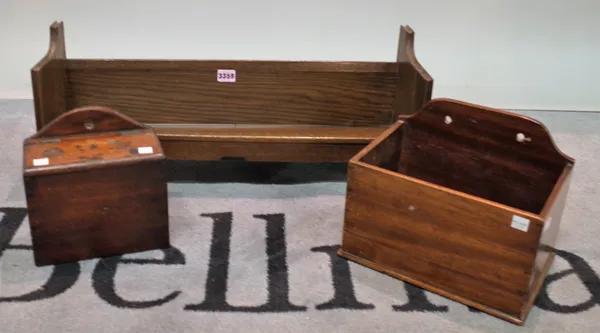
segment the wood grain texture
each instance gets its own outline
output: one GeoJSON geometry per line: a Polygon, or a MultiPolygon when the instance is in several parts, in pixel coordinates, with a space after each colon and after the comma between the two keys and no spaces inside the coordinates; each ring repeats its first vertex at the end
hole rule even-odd
{"type": "Polygon", "coordinates": [[[90,106],[71,110],[58,117],[35,134],[24,140],[23,164],[24,172],[30,175],[70,171],[103,167],[107,165],[136,163],[145,160],[160,160],[164,159],[163,151],[159,140],[151,127],[138,123],[134,120],[114,110],[100,107],[90,106]],[[35,165],[34,161],[47,158],[47,165],[35,165]],[[138,151],[142,148],[143,155],[138,151]]]}
{"type": "Polygon", "coordinates": [[[382,127],[360,127],[356,128],[329,126],[303,126],[299,125],[279,126],[259,126],[239,125],[177,126],[170,125],[166,126],[152,125],[155,131],[162,141],[175,141],[184,140],[188,141],[235,142],[277,142],[282,143],[286,142],[295,143],[357,143],[365,145],[380,135],[386,129],[382,127]]]}
{"type": "Polygon", "coordinates": [[[553,165],[563,165],[574,161],[558,149],[545,126],[534,119],[514,113],[450,99],[438,98],[425,104],[422,111],[405,121],[410,124],[425,127],[432,133],[455,134],[456,140],[459,136],[465,140],[464,144],[470,146],[502,147],[508,154],[553,165]],[[516,138],[519,133],[524,134],[525,142],[519,142],[516,138]],[[451,117],[451,124],[445,124],[445,116],[451,117]]]}
{"type": "Polygon", "coordinates": [[[392,170],[396,167],[401,155],[404,135],[404,127],[402,122],[397,122],[380,135],[381,136],[371,141],[367,147],[369,147],[368,154],[361,156],[361,161],[371,165],[377,166],[386,169],[392,170]]]}
{"type": "Polygon", "coordinates": [[[216,161],[226,159],[243,160],[251,162],[272,162],[276,161],[287,162],[299,162],[314,163],[326,161],[331,162],[341,162],[346,163],[351,157],[364,148],[366,144],[350,143],[306,143],[284,142],[230,142],[200,141],[166,140],[161,143],[168,160],[216,161]]]}
{"type": "Polygon", "coordinates": [[[64,38],[64,30],[62,22],[54,22],[50,27],[50,41],[49,48],[46,55],[31,69],[31,76],[37,129],[41,129],[46,124],[66,111],[66,95],[65,91],[66,77],[66,64],[62,60],[66,59],[66,50],[64,38]]]}
{"type": "Polygon", "coordinates": [[[168,247],[169,243],[166,176],[164,168],[165,156],[153,129],[141,126],[112,110],[91,107],[69,111],[23,142],[23,176],[36,266],[41,266],[168,247]],[[97,121],[97,127],[90,129],[83,127],[82,120],[93,119],[97,121]],[[46,159],[46,164],[35,164],[33,160],[46,159]],[[140,146],[152,151],[139,151],[140,146]]]}
{"type": "Polygon", "coordinates": [[[426,280],[437,287],[493,307],[512,315],[518,315],[527,295],[532,267],[531,263],[537,249],[536,235],[542,230],[542,223],[532,215],[509,210],[450,192],[388,172],[362,165],[352,164],[349,168],[345,224],[342,248],[346,251],[401,272],[418,280],[426,280]],[[525,233],[509,226],[513,214],[532,219],[531,232],[525,233]]]}
{"type": "Polygon", "coordinates": [[[414,46],[415,34],[413,30],[408,26],[401,26],[398,46],[397,59],[397,63],[409,63],[412,71],[402,70],[399,66],[398,71],[398,79],[396,87],[396,94],[394,100],[394,119],[405,119],[421,109],[423,105],[431,99],[433,86],[433,79],[417,59],[414,46]]]}
{"type": "MultiPolygon", "coordinates": [[[[292,66],[281,66],[277,63],[270,64],[250,62],[233,62],[219,64],[224,69],[233,69],[237,71],[237,81],[233,83],[217,82],[215,65],[210,62],[199,62],[194,68],[178,69],[163,69],[163,64],[152,62],[144,69],[116,69],[124,66],[114,62],[114,68],[93,69],[73,69],[69,66],[67,73],[68,80],[66,92],[67,104],[70,108],[82,105],[101,105],[121,110],[138,121],[146,123],[201,124],[237,123],[242,124],[299,124],[361,126],[371,126],[392,122],[392,103],[394,95],[395,79],[394,71],[384,72],[377,67],[373,73],[357,70],[363,65],[355,64],[356,71],[317,71],[333,64],[310,64],[315,68],[311,71],[304,69],[305,63],[297,64],[297,70],[292,66]]],[[[81,63],[85,61],[93,68],[98,60],[77,60],[81,63]]],[[[397,67],[392,64],[380,64],[380,67],[397,67]]]]}
{"type": "Polygon", "coordinates": [[[392,126],[350,160],[342,245],[340,255],[372,268],[481,310],[516,324],[523,324],[552,262],[548,249],[556,240],[558,224],[547,222],[550,214],[560,220],[568,189],[568,184],[574,160],[557,149],[545,127],[534,120],[511,113],[448,99],[431,100],[420,112],[392,126]],[[514,216],[528,220],[528,227],[524,231],[512,226],[514,216]],[[532,140],[515,141],[515,133],[523,133],[532,140]],[[448,115],[453,121],[445,121],[448,115]]]}
{"type": "Polygon", "coordinates": [[[482,198],[534,213],[539,214],[556,183],[565,165],[573,161],[557,150],[545,127],[534,120],[506,112],[498,111],[466,103],[460,103],[447,99],[436,99],[426,105],[423,111],[406,120],[405,135],[411,140],[404,140],[398,164],[392,170],[439,185],[455,189],[482,198]],[[527,141],[519,142],[516,138],[519,133],[523,133],[527,141]],[[451,119],[451,123],[446,123],[446,118],[451,119]]]}
{"type": "Polygon", "coordinates": [[[149,129],[150,127],[142,124],[119,112],[105,107],[91,105],[73,109],[66,113],[62,114],[46,125],[30,138],[31,139],[59,136],[67,136],[77,134],[84,134],[88,135],[96,133],[115,131],[142,129],[149,129]]]}
{"type": "Polygon", "coordinates": [[[371,127],[350,128],[346,127],[314,126],[251,126],[247,125],[215,126],[164,126],[157,125],[152,126],[160,140],[168,160],[190,160],[205,161],[229,159],[238,159],[248,161],[273,162],[346,162],[354,155],[385,130],[385,128],[371,127]]]}
{"type": "Polygon", "coordinates": [[[132,165],[127,165],[77,172],[52,174],[41,176],[28,176],[24,177],[35,262],[38,267],[94,258],[111,256],[169,247],[167,192],[165,176],[160,163],[152,162],[143,162],[132,165]]]}
{"type": "MultiPolygon", "coordinates": [[[[198,125],[231,124],[230,131],[223,129],[217,134],[209,134],[200,126],[182,131],[173,127],[161,129],[160,137],[169,140],[196,141],[200,138],[206,141],[252,142],[254,137],[256,144],[269,140],[276,143],[275,136],[258,131],[241,133],[236,125],[281,125],[320,126],[312,138],[315,143],[344,144],[349,141],[360,142],[366,137],[362,128],[389,126],[401,115],[413,114],[425,100],[430,100],[433,81],[416,59],[414,52],[414,31],[404,25],[401,30],[396,62],[308,61],[193,60],[166,60],[78,59],[54,58],[44,62],[43,67],[62,68],[61,89],[54,91],[46,86],[50,83],[33,80],[34,89],[50,92],[35,97],[38,129],[68,109],[89,105],[98,105],[118,110],[142,123],[154,125],[198,125]],[[217,82],[217,69],[236,70],[236,83],[217,82]],[[328,134],[324,134],[325,127],[332,128],[328,134]]],[[[310,139],[311,132],[303,130],[300,136],[282,132],[281,143],[296,139],[301,144],[310,139]]],[[[273,154],[274,161],[285,161],[284,157],[273,154]]],[[[196,153],[200,159],[208,159],[196,153]]]]}
{"type": "Polygon", "coordinates": [[[108,165],[137,163],[144,160],[163,159],[163,151],[159,140],[151,130],[110,133],[91,136],[63,138],[59,141],[55,140],[44,140],[28,141],[25,145],[23,165],[26,173],[33,174],[45,174],[53,172],[63,172],[67,169],[73,171],[79,169],[91,169],[108,165]],[[34,160],[48,158],[48,165],[36,166],[34,160]],[[139,148],[142,148],[142,152],[151,151],[151,153],[140,153],[139,148]]]}
{"type": "Polygon", "coordinates": [[[531,288],[529,300],[524,311],[530,310],[554,260],[555,255],[553,251],[560,230],[560,226],[570,187],[572,178],[573,164],[568,163],[564,169],[542,211],[540,215],[544,222],[543,230],[540,238],[540,242],[533,266],[533,275],[531,281],[531,288]]]}

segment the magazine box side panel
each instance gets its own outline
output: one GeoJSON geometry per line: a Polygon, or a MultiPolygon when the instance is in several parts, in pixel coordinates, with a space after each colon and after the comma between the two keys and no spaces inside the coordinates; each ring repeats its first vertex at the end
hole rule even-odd
{"type": "Polygon", "coordinates": [[[501,317],[517,320],[522,317],[522,309],[529,293],[533,262],[538,246],[542,223],[530,215],[519,216],[533,221],[527,233],[511,227],[514,211],[441,189],[379,168],[352,162],[349,167],[347,197],[341,255],[351,259],[367,262],[374,268],[399,278],[501,317]]]}

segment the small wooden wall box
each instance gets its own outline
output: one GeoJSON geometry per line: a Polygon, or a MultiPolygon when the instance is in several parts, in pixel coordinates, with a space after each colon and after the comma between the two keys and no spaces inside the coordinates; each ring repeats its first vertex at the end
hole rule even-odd
{"type": "Polygon", "coordinates": [[[337,254],[363,265],[519,325],[523,324],[554,259],[552,248],[556,239],[575,161],[559,151],[545,127],[537,121],[520,115],[448,99],[434,99],[426,104],[423,109],[403,122],[398,122],[351,159],[349,163],[346,204],[341,248],[337,254]]]}
{"type": "Polygon", "coordinates": [[[169,247],[167,185],[163,167],[165,157],[158,139],[153,130],[116,111],[100,107],[82,107],[64,113],[32,136],[24,140],[24,182],[35,264],[42,266],[124,254],[169,247]]]}

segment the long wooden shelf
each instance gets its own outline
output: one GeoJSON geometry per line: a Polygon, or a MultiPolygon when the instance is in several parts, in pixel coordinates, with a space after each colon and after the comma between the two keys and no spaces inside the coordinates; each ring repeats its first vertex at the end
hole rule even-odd
{"type": "Polygon", "coordinates": [[[337,161],[348,158],[380,134],[384,128],[415,113],[422,105],[431,99],[433,80],[417,60],[414,51],[414,33],[409,26],[401,26],[395,62],[338,61],[202,60],[96,59],[71,59],[66,56],[63,22],[56,22],[50,26],[50,46],[48,52],[31,70],[37,130],[70,109],[86,106],[101,106],[116,110],[144,124],[153,124],[162,142],[168,144],[167,157],[174,159],[212,160],[221,158],[230,153],[218,153],[217,149],[223,149],[247,159],[278,162],[297,161],[337,161]],[[235,82],[223,82],[217,79],[220,69],[235,72],[235,82]],[[285,149],[293,149],[299,156],[289,157],[294,153],[285,149]]]}

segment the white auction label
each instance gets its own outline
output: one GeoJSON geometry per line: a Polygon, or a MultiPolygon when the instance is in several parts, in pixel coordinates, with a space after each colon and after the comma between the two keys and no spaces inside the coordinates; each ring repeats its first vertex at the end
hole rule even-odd
{"type": "Polygon", "coordinates": [[[36,166],[44,166],[49,164],[49,159],[47,158],[40,158],[36,159],[33,159],[33,165],[36,166]]]}
{"type": "Polygon", "coordinates": [[[139,147],[138,149],[138,153],[141,154],[149,154],[153,153],[153,148],[149,146],[144,146],[146,147],[139,147]]]}
{"type": "Polygon", "coordinates": [[[236,82],[236,70],[226,69],[218,69],[217,72],[217,81],[220,82],[236,82]]]}
{"type": "Polygon", "coordinates": [[[529,227],[530,221],[529,219],[514,215],[513,214],[511,225],[511,227],[522,231],[527,232],[529,227]]]}

